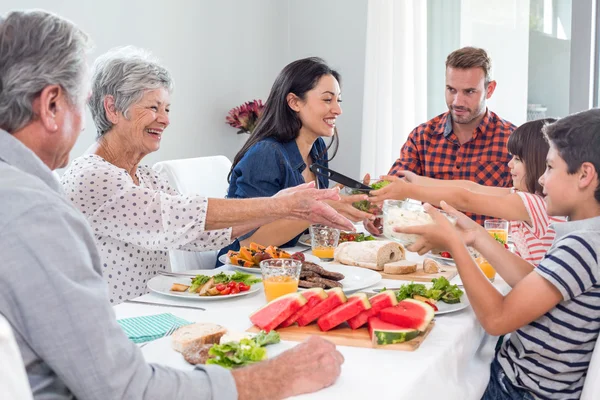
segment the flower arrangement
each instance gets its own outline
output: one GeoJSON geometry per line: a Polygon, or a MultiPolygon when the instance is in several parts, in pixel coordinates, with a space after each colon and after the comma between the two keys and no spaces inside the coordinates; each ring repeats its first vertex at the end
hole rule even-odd
{"type": "Polygon", "coordinates": [[[226,123],[235,128],[238,129],[238,134],[245,133],[252,133],[256,126],[257,122],[263,111],[264,105],[260,99],[258,100],[252,100],[230,110],[226,118],[226,123]]]}

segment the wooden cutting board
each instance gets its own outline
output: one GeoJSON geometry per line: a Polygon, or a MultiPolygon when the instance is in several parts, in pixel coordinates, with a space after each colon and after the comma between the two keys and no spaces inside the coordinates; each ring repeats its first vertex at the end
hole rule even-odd
{"type": "Polygon", "coordinates": [[[378,271],[382,276],[382,278],[387,279],[400,280],[422,282],[430,282],[434,278],[444,277],[449,280],[453,278],[458,274],[456,266],[441,265],[441,272],[434,274],[425,273],[422,267],[422,263],[417,263],[417,271],[413,273],[400,275],[394,274],[387,274],[382,271],[378,271]]]}
{"type": "MultiPolygon", "coordinates": [[[[356,330],[350,329],[345,323],[341,326],[326,332],[321,331],[315,323],[302,327],[295,325],[286,328],[276,329],[282,340],[300,342],[313,335],[318,335],[332,342],[337,345],[344,346],[368,348],[376,348],[390,350],[413,351],[417,349],[425,339],[436,323],[432,321],[426,331],[410,341],[402,343],[387,345],[374,345],[371,341],[367,327],[360,328],[356,330]]],[[[246,331],[256,333],[261,330],[255,326],[253,326],[246,331]]]]}

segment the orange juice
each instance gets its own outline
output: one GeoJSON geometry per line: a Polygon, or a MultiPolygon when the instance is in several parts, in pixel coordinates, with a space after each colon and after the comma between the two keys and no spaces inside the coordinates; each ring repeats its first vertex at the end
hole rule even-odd
{"type": "Polygon", "coordinates": [[[477,258],[476,262],[486,277],[492,282],[493,282],[496,274],[496,272],[489,262],[482,257],[478,257],[480,258],[477,258]]]}
{"type": "Polygon", "coordinates": [[[272,276],[274,277],[269,277],[263,280],[264,289],[267,302],[284,295],[287,294],[296,292],[298,288],[298,280],[288,276],[272,276]]]}
{"type": "Polygon", "coordinates": [[[506,230],[500,229],[488,229],[488,231],[493,238],[505,245],[508,241],[508,233],[506,230]]]}
{"type": "Polygon", "coordinates": [[[334,247],[320,247],[316,248],[312,248],[312,254],[320,258],[324,259],[329,258],[333,258],[334,256],[334,247]]]}

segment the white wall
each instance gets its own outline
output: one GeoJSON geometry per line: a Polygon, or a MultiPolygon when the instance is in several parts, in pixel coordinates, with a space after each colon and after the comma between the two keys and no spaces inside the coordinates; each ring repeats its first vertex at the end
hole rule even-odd
{"type": "Polygon", "coordinates": [[[310,56],[318,56],[324,58],[327,63],[341,74],[342,84],[343,114],[338,118],[337,126],[340,137],[340,147],[337,155],[331,164],[331,168],[355,178],[359,178],[360,166],[360,148],[362,125],[362,115],[367,19],[367,0],[289,0],[289,50],[288,61],[310,56]]]}
{"type": "Polygon", "coordinates": [[[529,33],[529,0],[462,0],[461,9],[461,47],[470,45],[483,48],[491,55],[493,67],[493,77],[498,83],[496,91],[489,103],[489,108],[503,118],[517,125],[521,124],[526,121],[527,105],[529,33]]]}
{"type": "MultiPolygon", "coordinates": [[[[225,124],[225,116],[229,109],[251,99],[258,98],[265,100],[275,76],[287,61],[287,2],[276,0],[256,0],[250,1],[228,0],[211,1],[207,0],[183,1],[131,0],[127,1],[109,0],[89,2],[70,0],[50,2],[39,0],[2,0],[1,14],[12,9],[42,8],[70,19],[87,32],[96,44],[89,62],[112,47],[129,44],[149,49],[169,68],[175,82],[171,111],[171,124],[163,137],[160,151],[148,156],[142,161],[150,165],[159,160],[222,154],[232,159],[242,143],[235,129],[225,124]]],[[[94,125],[88,112],[86,128],[71,153],[72,158],[81,155],[95,139],[94,125]]]]}

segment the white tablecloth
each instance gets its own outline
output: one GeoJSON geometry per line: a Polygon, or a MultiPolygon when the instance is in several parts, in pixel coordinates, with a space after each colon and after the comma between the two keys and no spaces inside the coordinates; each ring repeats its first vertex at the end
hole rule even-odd
{"type": "MultiPolygon", "coordinates": [[[[333,386],[319,392],[297,398],[323,399],[342,398],[372,398],[378,396],[399,399],[480,399],[489,379],[489,368],[497,338],[486,334],[474,315],[473,310],[469,307],[458,312],[437,316],[435,320],[435,327],[417,350],[413,352],[348,347],[340,346],[339,349],[345,358],[341,376],[333,386]]],[[[126,303],[114,307],[118,318],[155,314],[167,312],[188,320],[218,323],[231,330],[244,331],[251,326],[248,315],[266,303],[262,289],[256,293],[237,299],[214,301],[202,301],[173,298],[152,293],[142,296],[136,300],[167,305],[163,307],[149,305],[126,303]],[[169,303],[204,307],[206,311],[167,307],[169,303]]],[[[149,361],[158,362],[178,368],[191,368],[167,345],[157,346],[151,344],[141,349],[149,361]]],[[[271,356],[295,345],[295,342],[282,342],[269,350],[271,356]]],[[[383,280],[373,287],[395,287],[405,282],[393,280],[383,280]]],[[[498,280],[495,284],[499,290],[506,291],[508,287],[505,282],[498,280]]],[[[419,259],[418,255],[409,252],[408,259],[419,259]]]]}

